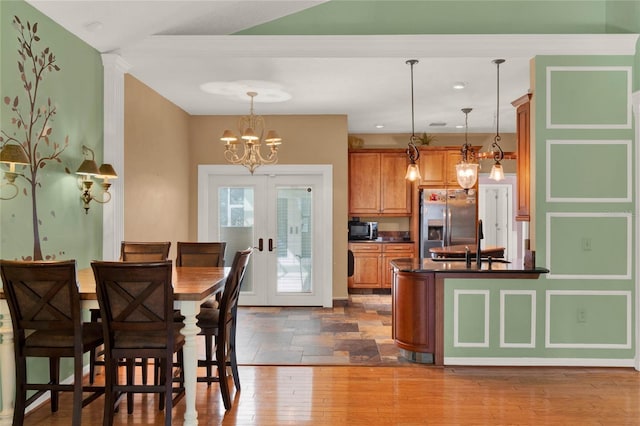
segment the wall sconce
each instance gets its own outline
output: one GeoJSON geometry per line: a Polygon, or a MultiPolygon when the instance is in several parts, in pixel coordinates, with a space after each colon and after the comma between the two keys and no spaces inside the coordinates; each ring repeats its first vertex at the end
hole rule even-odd
{"type": "Polygon", "coordinates": [[[82,177],[79,187],[82,193],[81,197],[86,214],[88,214],[89,204],[92,200],[104,205],[111,200],[111,194],[109,191],[110,186],[109,179],[114,179],[118,177],[111,164],[103,164],[98,168],[97,164],[94,159],[94,151],[84,145],[82,147],[83,155],[90,154],[90,159],[85,159],[75,173],[82,177]],[[102,197],[101,199],[92,194],[93,178],[104,179],[100,185],[102,188],[102,197]]]}
{"type": "Polygon", "coordinates": [[[22,146],[20,145],[6,143],[0,152],[0,163],[5,163],[9,165],[9,171],[4,171],[4,179],[6,179],[7,183],[0,183],[0,189],[4,186],[11,186],[15,188],[15,192],[12,196],[6,197],[2,197],[0,194],[0,200],[9,200],[14,198],[19,194],[19,190],[14,180],[21,174],[15,172],[15,168],[16,164],[21,165],[29,165],[30,162],[22,146]]]}

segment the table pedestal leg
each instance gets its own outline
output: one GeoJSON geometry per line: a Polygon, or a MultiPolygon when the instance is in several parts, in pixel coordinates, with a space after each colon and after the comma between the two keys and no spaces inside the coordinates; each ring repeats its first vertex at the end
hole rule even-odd
{"type": "Polygon", "coordinates": [[[184,326],[181,331],[185,338],[185,342],[183,350],[184,360],[185,400],[186,408],[184,416],[184,426],[194,426],[198,424],[196,405],[197,371],[197,346],[196,337],[199,331],[196,325],[196,316],[199,303],[194,301],[180,301],[180,312],[185,317],[184,326]]]}
{"type": "Polygon", "coordinates": [[[2,398],[0,406],[0,425],[11,425],[13,418],[13,409],[15,402],[15,364],[13,346],[13,332],[10,314],[6,300],[0,300],[0,379],[2,398]]]}

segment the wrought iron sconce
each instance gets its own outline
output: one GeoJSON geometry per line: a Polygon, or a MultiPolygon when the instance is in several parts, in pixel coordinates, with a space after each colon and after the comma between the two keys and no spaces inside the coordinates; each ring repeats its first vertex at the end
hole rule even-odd
{"type": "Polygon", "coordinates": [[[4,177],[7,181],[7,183],[0,182],[0,188],[7,186],[11,186],[15,189],[15,193],[13,195],[6,197],[0,196],[0,200],[9,200],[14,198],[18,195],[19,191],[15,181],[18,176],[23,176],[19,173],[16,173],[15,168],[16,165],[29,165],[30,163],[25,151],[21,145],[6,143],[0,152],[0,163],[5,163],[9,165],[9,171],[4,171],[4,177]]]}
{"type": "Polygon", "coordinates": [[[116,179],[117,175],[111,164],[102,164],[99,168],[94,159],[94,151],[84,145],[82,146],[83,156],[90,154],[90,158],[86,158],[75,173],[82,177],[79,186],[82,193],[81,196],[86,215],[87,214],[92,200],[102,204],[108,203],[111,199],[111,194],[109,191],[110,186],[109,179],[116,179]],[[100,185],[102,189],[102,194],[101,198],[97,198],[92,192],[93,182],[93,178],[104,179],[100,185]]]}

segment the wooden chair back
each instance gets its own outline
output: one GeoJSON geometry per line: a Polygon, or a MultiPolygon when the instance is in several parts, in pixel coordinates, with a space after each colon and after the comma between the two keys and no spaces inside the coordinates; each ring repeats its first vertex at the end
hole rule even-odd
{"type": "Polygon", "coordinates": [[[190,267],[207,266],[215,266],[224,267],[224,257],[226,246],[226,242],[177,242],[177,249],[176,266],[186,266],[190,267]]]}
{"type": "Polygon", "coordinates": [[[0,265],[2,280],[7,298],[13,326],[15,347],[17,351],[24,351],[25,337],[36,330],[52,331],[74,337],[74,345],[81,352],[82,345],[81,328],[82,323],[78,288],[76,282],[76,260],[49,262],[29,262],[1,260],[0,265]]]}
{"type": "Polygon", "coordinates": [[[219,324],[218,337],[219,341],[225,342],[228,338],[227,335],[231,332],[230,328],[235,320],[236,313],[241,285],[248,265],[252,249],[249,248],[245,250],[236,252],[229,274],[225,282],[225,287],[220,302],[219,324]]]}
{"type": "MultiPolygon", "coordinates": [[[[159,262],[92,262],[105,339],[105,348],[107,353],[112,352],[112,359],[120,349],[139,348],[136,357],[165,357],[158,355],[158,349],[173,348],[174,322],[172,275],[172,261],[166,260],[159,262]],[[155,339],[159,336],[165,341],[155,339]]],[[[131,357],[128,353],[121,358],[131,357]]]]}
{"type": "Polygon", "coordinates": [[[152,262],[163,261],[168,259],[171,242],[142,242],[122,241],[121,246],[121,261],[144,262],[152,262]]]}

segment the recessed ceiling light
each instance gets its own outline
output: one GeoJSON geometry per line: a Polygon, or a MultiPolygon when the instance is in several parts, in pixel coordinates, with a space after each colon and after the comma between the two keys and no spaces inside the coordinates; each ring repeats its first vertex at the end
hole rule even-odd
{"type": "Polygon", "coordinates": [[[466,83],[462,82],[455,82],[453,85],[453,89],[460,90],[464,89],[466,87],[466,83]]]}
{"type": "Polygon", "coordinates": [[[375,128],[380,129],[384,128],[385,126],[382,124],[377,124],[376,123],[375,128]]]}
{"type": "Polygon", "coordinates": [[[460,128],[464,128],[466,126],[462,125],[456,125],[455,128],[460,129],[460,128]]]}

